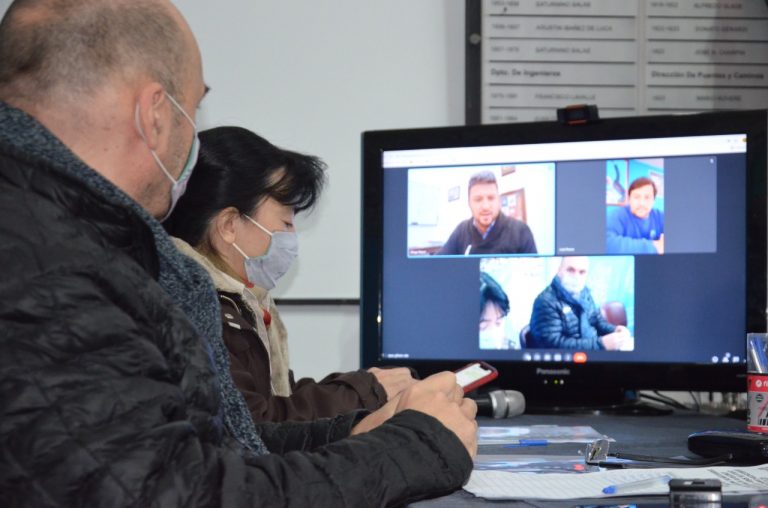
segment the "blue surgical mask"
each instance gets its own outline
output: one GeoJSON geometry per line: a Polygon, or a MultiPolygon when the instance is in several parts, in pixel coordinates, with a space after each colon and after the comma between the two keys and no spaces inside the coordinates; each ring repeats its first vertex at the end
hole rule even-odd
{"type": "Polygon", "coordinates": [[[265,254],[257,257],[250,257],[233,242],[233,246],[245,259],[244,263],[247,277],[250,282],[264,289],[269,290],[274,288],[277,282],[289,269],[298,254],[298,235],[294,232],[280,231],[270,232],[251,217],[244,215],[247,219],[270,237],[270,242],[265,254]]]}
{"type": "MultiPolygon", "coordinates": [[[[194,130],[194,134],[193,141],[186,162],[178,180],[174,179],[157,154],[155,150],[150,149],[150,152],[161,170],[172,183],[171,194],[171,204],[165,216],[160,221],[164,221],[169,217],[181,196],[185,193],[186,187],[198,158],[199,150],[199,139],[196,125],[192,119],[174,98],[165,91],[166,96],[192,126],[194,130]]],[[[139,107],[137,103],[135,110],[135,120],[136,126],[142,138],[146,142],[146,138],[140,123],[139,112],[139,107]]]]}

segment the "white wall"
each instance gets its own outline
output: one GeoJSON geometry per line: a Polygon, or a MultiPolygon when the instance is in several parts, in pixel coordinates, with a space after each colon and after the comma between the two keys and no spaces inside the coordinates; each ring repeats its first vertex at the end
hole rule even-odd
{"type": "Polygon", "coordinates": [[[359,314],[357,306],[281,306],[281,316],[285,322],[289,332],[290,362],[297,380],[301,377],[311,377],[319,379],[332,372],[344,372],[360,368],[359,325],[359,314]]]}
{"type": "Polygon", "coordinates": [[[179,0],[175,2],[190,23],[201,47],[206,81],[212,89],[201,110],[201,127],[232,124],[248,127],[281,146],[321,156],[329,164],[329,184],[316,210],[309,216],[299,217],[300,243],[303,254],[278,289],[277,295],[301,298],[335,297],[357,298],[359,293],[360,169],[360,136],[364,130],[463,124],[463,2],[436,0],[416,2],[408,0],[366,1],[357,0],[219,1],[179,0]]]}
{"type": "MultiPolygon", "coordinates": [[[[360,134],[366,130],[463,124],[464,120],[464,2],[453,0],[391,0],[374,2],[369,0],[297,0],[271,1],[221,0],[214,2],[176,0],[177,5],[191,25],[201,47],[206,81],[212,89],[202,106],[200,119],[202,128],[231,124],[248,127],[279,145],[319,156],[329,164],[329,183],[318,207],[309,216],[297,218],[302,252],[295,268],[282,280],[276,292],[278,296],[302,298],[359,298],[360,164],[360,134]]],[[[280,309],[289,330],[292,364],[297,376],[321,377],[332,371],[359,368],[359,320],[357,307],[284,307],[280,309]]]]}

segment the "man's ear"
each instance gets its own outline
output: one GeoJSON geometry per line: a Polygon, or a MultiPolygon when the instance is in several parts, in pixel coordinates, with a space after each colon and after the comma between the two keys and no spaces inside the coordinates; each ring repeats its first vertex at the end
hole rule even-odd
{"type": "Polygon", "coordinates": [[[165,122],[163,114],[163,109],[167,107],[167,101],[163,87],[160,83],[152,82],[143,87],[138,95],[135,116],[136,127],[138,130],[138,135],[142,137],[151,150],[157,150],[160,143],[160,136],[165,128],[165,122]]]}
{"type": "Polygon", "coordinates": [[[241,213],[235,207],[229,207],[220,211],[214,218],[214,233],[224,242],[231,245],[236,239],[236,225],[241,213]]]}

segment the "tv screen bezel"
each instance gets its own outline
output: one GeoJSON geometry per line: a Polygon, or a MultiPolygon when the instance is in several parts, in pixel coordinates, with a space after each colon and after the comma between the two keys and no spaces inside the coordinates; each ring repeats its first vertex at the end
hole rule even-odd
{"type": "MultiPolygon", "coordinates": [[[[361,304],[360,315],[361,361],[363,367],[400,365],[414,367],[422,377],[441,370],[454,370],[462,366],[461,362],[449,361],[381,358],[381,322],[387,318],[386,309],[382,309],[383,225],[383,179],[382,156],[384,151],[417,149],[648,138],[747,133],[748,142],[746,161],[747,167],[746,210],[747,332],[765,332],[767,292],[766,275],[766,241],[768,225],[766,218],[766,130],[768,110],[726,111],[680,115],[667,115],[612,118],[582,125],[570,126],[554,122],[542,122],[373,131],[362,133],[361,304]]],[[[669,390],[739,392],[746,389],[745,364],[711,364],[612,362],[576,364],[561,364],[549,362],[493,361],[500,373],[494,387],[522,390],[529,399],[549,400],[567,397],[575,392],[585,395],[607,390],[669,390]]],[[[467,361],[484,359],[467,357],[467,361]]]]}

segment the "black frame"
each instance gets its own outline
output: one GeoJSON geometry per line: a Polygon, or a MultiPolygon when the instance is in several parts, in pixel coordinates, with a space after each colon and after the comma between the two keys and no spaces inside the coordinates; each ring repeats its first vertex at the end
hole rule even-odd
{"type": "MultiPolygon", "coordinates": [[[[361,360],[363,367],[395,365],[404,365],[416,368],[422,376],[442,370],[454,370],[462,365],[456,362],[392,359],[381,359],[382,225],[383,172],[381,167],[382,151],[504,144],[527,144],[560,142],[737,133],[747,133],[749,141],[747,155],[747,302],[747,332],[766,331],[767,284],[766,279],[766,241],[768,224],[766,220],[766,138],[768,110],[702,113],[682,116],[666,115],[610,119],[580,126],[567,126],[554,122],[504,124],[364,132],[362,138],[362,205],[363,215],[361,237],[361,360]],[[654,128],[653,135],[649,136],[649,126],[654,128]]],[[[705,365],[644,363],[553,364],[549,362],[494,362],[500,374],[495,387],[524,389],[527,397],[541,400],[560,399],[575,392],[583,395],[596,393],[599,384],[610,388],[610,392],[645,389],[717,391],[737,392],[746,390],[745,365],[719,364],[705,365]],[[570,371],[565,384],[554,383],[561,375],[537,375],[536,368],[570,371]]]]}
{"type": "Polygon", "coordinates": [[[482,0],[465,0],[465,124],[470,125],[478,125],[482,123],[482,88],[481,84],[482,66],[482,0]]]}

